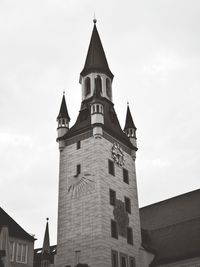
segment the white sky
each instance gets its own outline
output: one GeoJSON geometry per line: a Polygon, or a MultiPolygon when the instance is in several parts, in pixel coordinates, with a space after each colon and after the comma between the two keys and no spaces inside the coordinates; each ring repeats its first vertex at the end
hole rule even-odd
{"type": "Polygon", "coordinates": [[[72,126],[78,114],[81,98],[81,91],[79,83],[79,76],[84,64],[93,26],[92,19],[95,11],[98,22],[97,26],[111,70],[114,74],[113,91],[115,108],[123,128],[128,100],[137,129],[138,147],[136,166],[140,207],[142,206],[199,188],[200,158],[200,127],[199,123],[200,107],[199,103],[200,91],[200,0],[155,0],[151,1],[147,0],[138,1],[132,0],[91,0],[83,1],[79,0],[13,1],[1,0],[0,6],[0,148],[0,205],[28,232],[36,235],[37,240],[35,247],[41,246],[44,234],[45,218],[50,217],[50,234],[51,244],[56,244],[57,197],[59,153],[56,141],[56,121],[62,97],[62,91],[66,89],[66,98],[72,126]]]}

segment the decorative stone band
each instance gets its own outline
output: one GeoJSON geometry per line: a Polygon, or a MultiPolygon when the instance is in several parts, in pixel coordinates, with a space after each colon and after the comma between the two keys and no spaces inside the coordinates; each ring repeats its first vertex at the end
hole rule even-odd
{"type": "Polygon", "coordinates": [[[118,234],[124,237],[127,237],[127,228],[129,224],[129,219],[128,214],[125,209],[125,203],[118,199],[116,199],[115,206],[113,210],[114,219],[116,220],[118,228],[118,234]]]}

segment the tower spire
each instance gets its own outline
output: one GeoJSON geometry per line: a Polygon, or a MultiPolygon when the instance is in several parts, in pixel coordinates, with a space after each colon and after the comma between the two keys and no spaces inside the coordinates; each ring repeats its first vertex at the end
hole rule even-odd
{"type": "Polygon", "coordinates": [[[84,67],[81,73],[80,74],[82,77],[92,72],[100,72],[106,74],[112,80],[114,76],[110,70],[108,64],[105,54],[98,31],[97,30],[96,23],[97,21],[95,17],[93,20],[94,23],[93,30],[89,46],[85,63],[84,67]]]}
{"type": "Polygon", "coordinates": [[[49,218],[45,219],[47,220],[46,225],[44,239],[43,241],[42,254],[48,253],[49,255],[50,251],[50,246],[49,231],[49,226],[48,224],[49,218]]]}
{"type": "Polygon", "coordinates": [[[50,264],[50,246],[49,231],[49,227],[48,222],[49,218],[45,219],[47,220],[46,225],[44,238],[42,250],[41,267],[48,267],[50,264]]]}

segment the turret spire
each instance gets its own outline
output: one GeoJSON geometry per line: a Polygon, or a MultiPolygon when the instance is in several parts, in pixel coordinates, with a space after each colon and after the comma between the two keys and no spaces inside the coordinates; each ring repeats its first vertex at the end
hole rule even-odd
{"type": "Polygon", "coordinates": [[[97,30],[96,23],[97,22],[96,18],[93,19],[94,25],[93,30],[90,42],[86,59],[84,67],[81,73],[80,74],[82,77],[92,72],[100,72],[106,74],[112,80],[114,76],[113,75],[109,68],[108,64],[103,47],[97,30]]]}
{"type": "Polygon", "coordinates": [[[68,120],[69,123],[70,119],[68,112],[66,103],[65,98],[65,91],[63,91],[63,96],[60,109],[59,114],[57,118],[57,120],[62,119],[60,118],[64,118],[68,120]]]}
{"type": "MultiPolygon", "coordinates": [[[[70,117],[69,116],[65,99],[65,92],[63,92],[63,96],[60,109],[59,114],[57,118],[58,126],[57,130],[58,134],[58,138],[62,137],[63,136],[68,132],[69,128],[70,117]]],[[[59,146],[61,150],[63,144],[59,143],[59,146]]]]}
{"type": "Polygon", "coordinates": [[[130,111],[129,104],[127,101],[127,109],[126,118],[124,130],[125,131],[128,129],[132,129],[136,130],[137,129],[133,121],[133,119],[130,111]]]}
{"type": "Polygon", "coordinates": [[[41,261],[41,267],[49,267],[50,263],[50,249],[49,232],[48,219],[49,221],[48,217],[47,219],[45,233],[44,238],[42,250],[41,261]]]}
{"type": "Polygon", "coordinates": [[[49,218],[45,219],[47,220],[46,225],[45,233],[44,238],[42,250],[42,254],[47,253],[49,254],[50,252],[50,244],[49,233],[49,229],[48,222],[49,218]]]}

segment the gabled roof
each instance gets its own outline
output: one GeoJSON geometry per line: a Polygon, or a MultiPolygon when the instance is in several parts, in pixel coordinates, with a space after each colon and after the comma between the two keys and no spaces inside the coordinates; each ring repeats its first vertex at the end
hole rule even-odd
{"type": "Polygon", "coordinates": [[[2,226],[8,226],[9,236],[18,238],[26,240],[33,241],[35,240],[35,238],[29,234],[19,225],[0,207],[0,231],[2,226]]]}
{"type": "Polygon", "coordinates": [[[127,109],[126,118],[125,124],[124,131],[127,129],[132,128],[136,130],[136,127],[133,121],[133,120],[130,110],[129,105],[127,105],[127,109]]]}
{"type": "Polygon", "coordinates": [[[156,255],[151,266],[156,266],[195,257],[200,256],[200,193],[200,189],[168,199],[142,208],[140,210],[141,227],[144,228],[142,237],[144,245],[154,250],[156,255]]]}
{"type": "Polygon", "coordinates": [[[79,74],[82,76],[84,76],[92,72],[99,72],[107,74],[112,80],[114,76],[113,75],[109,68],[108,64],[103,47],[98,33],[96,25],[96,21],[94,21],[94,25],[92,34],[89,46],[85,63],[84,67],[81,73],[79,74]]]}
{"type": "Polygon", "coordinates": [[[69,122],[70,120],[70,118],[68,112],[66,103],[65,99],[65,95],[63,93],[63,96],[60,109],[59,114],[57,118],[57,120],[61,118],[66,118],[69,122]]]}

